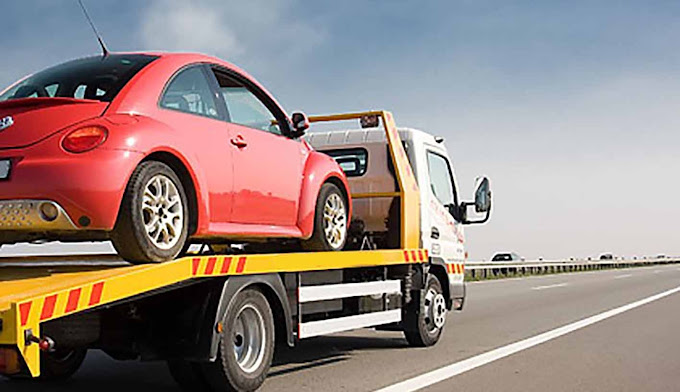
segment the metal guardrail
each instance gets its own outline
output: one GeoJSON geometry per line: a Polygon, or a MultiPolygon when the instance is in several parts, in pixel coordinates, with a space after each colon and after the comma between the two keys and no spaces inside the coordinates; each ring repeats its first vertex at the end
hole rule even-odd
{"type": "Polygon", "coordinates": [[[597,260],[589,261],[583,260],[575,261],[569,260],[558,261],[488,262],[467,262],[465,265],[465,273],[466,277],[474,279],[483,279],[516,275],[539,274],[546,274],[568,272],[624,268],[656,265],[673,264],[680,263],[680,258],[665,258],[661,259],[621,260],[597,260]]]}

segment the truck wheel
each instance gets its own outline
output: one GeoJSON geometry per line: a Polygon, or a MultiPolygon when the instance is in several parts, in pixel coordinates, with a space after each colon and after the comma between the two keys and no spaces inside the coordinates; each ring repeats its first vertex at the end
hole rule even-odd
{"type": "Polygon", "coordinates": [[[333,251],[342,250],[345,244],[347,237],[347,223],[348,219],[346,201],[341,191],[336,185],[329,183],[325,183],[321,188],[316,204],[314,220],[314,228],[312,236],[308,240],[301,242],[304,250],[323,251],[333,251]]]}
{"type": "Polygon", "coordinates": [[[403,324],[404,333],[409,345],[417,347],[425,347],[434,345],[440,339],[446,320],[447,308],[441,285],[438,279],[433,275],[429,275],[425,287],[406,307],[403,324]]]}
{"type": "Polygon", "coordinates": [[[190,362],[185,360],[170,360],[168,363],[168,368],[173,378],[183,391],[192,392],[192,391],[203,392],[207,392],[212,391],[205,377],[199,364],[194,362],[190,362]]]}
{"type": "Polygon", "coordinates": [[[45,381],[61,381],[69,378],[79,370],[86,356],[87,350],[82,348],[63,350],[58,349],[54,352],[48,353],[41,353],[41,374],[38,380],[45,381]]]}
{"type": "Polygon", "coordinates": [[[141,163],[134,171],[125,190],[117,221],[111,236],[112,243],[120,256],[133,263],[161,262],[174,259],[182,251],[188,236],[188,206],[186,194],[181,182],[175,173],[166,165],[160,162],[150,161],[141,163]]]}
{"type": "Polygon", "coordinates": [[[229,305],[222,323],[221,339],[216,361],[212,363],[202,364],[207,381],[214,390],[245,391],[253,391],[260,387],[266,377],[273,358],[275,342],[274,323],[272,310],[266,298],[261,291],[254,289],[245,289],[235,296],[229,305]]]}

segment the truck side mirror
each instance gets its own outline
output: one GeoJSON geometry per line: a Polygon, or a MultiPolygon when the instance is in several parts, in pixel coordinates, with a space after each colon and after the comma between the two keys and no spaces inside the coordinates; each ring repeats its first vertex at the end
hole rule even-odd
{"type": "Polygon", "coordinates": [[[491,204],[491,195],[490,184],[487,177],[477,178],[477,183],[474,202],[465,202],[461,203],[461,212],[462,222],[465,224],[478,224],[485,223],[490,218],[491,204]],[[476,213],[486,213],[483,219],[476,220],[468,220],[467,207],[474,204],[476,213]]]}
{"type": "Polygon", "coordinates": [[[484,177],[479,179],[477,185],[475,193],[475,210],[477,213],[481,213],[489,211],[491,207],[491,195],[489,182],[488,178],[484,177]]]}
{"type": "Polygon", "coordinates": [[[305,131],[310,127],[310,123],[308,117],[304,113],[300,112],[296,112],[292,114],[291,119],[292,124],[294,133],[293,137],[299,137],[305,134],[305,131]]]}

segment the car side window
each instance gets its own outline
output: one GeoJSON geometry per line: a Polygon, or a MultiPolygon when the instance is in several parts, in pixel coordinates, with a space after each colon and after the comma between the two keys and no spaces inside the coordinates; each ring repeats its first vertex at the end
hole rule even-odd
{"type": "Polygon", "coordinates": [[[167,87],[160,102],[160,106],[164,108],[208,117],[213,118],[220,118],[219,114],[213,94],[208,81],[206,78],[201,66],[194,66],[183,70],[176,74],[167,87]]]}
{"type": "Polygon", "coordinates": [[[434,152],[428,151],[427,156],[429,173],[431,189],[436,198],[444,205],[457,204],[456,195],[453,180],[453,176],[446,158],[434,152]]]}
{"type": "Polygon", "coordinates": [[[227,108],[229,122],[260,130],[279,135],[283,135],[275,116],[259,98],[240,82],[220,72],[215,72],[216,79],[227,108]]]}

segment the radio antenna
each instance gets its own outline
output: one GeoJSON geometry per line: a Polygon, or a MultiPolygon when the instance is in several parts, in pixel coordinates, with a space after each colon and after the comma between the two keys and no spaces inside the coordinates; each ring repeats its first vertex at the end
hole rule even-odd
{"type": "Polygon", "coordinates": [[[103,54],[104,57],[108,56],[109,52],[102,38],[92,20],[87,10],[82,1],[83,0],[78,0],[78,2],[81,8],[97,39],[101,47],[103,54]]]}

